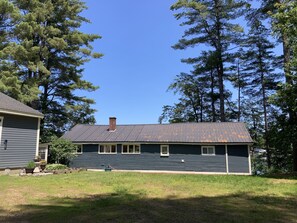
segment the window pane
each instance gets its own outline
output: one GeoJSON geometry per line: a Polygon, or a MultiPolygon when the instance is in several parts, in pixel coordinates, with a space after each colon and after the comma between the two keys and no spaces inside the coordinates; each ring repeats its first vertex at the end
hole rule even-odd
{"type": "Polygon", "coordinates": [[[208,154],[214,154],[214,148],[213,147],[209,147],[208,150],[208,154]]]}
{"type": "Polygon", "coordinates": [[[207,147],[203,147],[203,154],[207,154],[207,147]]]}
{"type": "Polygon", "coordinates": [[[100,145],[100,153],[104,153],[104,146],[102,145],[100,145]]]}
{"type": "Polygon", "coordinates": [[[127,150],[128,146],[127,145],[123,145],[123,151],[121,152],[126,153],[128,152],[128,148],[127,150]]]}
{"type": "Polygon", "coordinates": [[[140,153],[140,146],[139,145],[135,145],[135,153],[140,153]]]}
{"type": "Polygon", "coordinates": [[[168,147],[166,146],[162,146],[161,149],[162,147],[161,152],[163,154],[168,154],[168,147]]]}
{"type": "Polygon", "coordinates": [[[77,145],[77,153],[81,153],[82,151],[82,146],[81,145],[77,145]]]}
{"type": "Polygon", "coordinates": [[[134,152],[133,149],[134,146],[133,145],[129,145],[129,153],[133,153],[134,152]]]}
{"type": "Polygon", "coordinates": [[[110,146],[112,147],[111,150],[112,153],[116,153],[116,146],[114,145],[110,146]]]}
{"type": "Polygon", "coordinates": [[[105,147],[105,151],[106,153],[110,153],[111,151],[110,145],[106,145],[105,147]]]}

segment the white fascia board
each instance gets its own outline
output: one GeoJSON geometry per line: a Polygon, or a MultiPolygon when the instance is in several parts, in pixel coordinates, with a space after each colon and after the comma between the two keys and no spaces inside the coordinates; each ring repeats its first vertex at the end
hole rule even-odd
{"type": "Polygon", "coordinates": [[[21,112],[11,111],[0,109],[0,113],[8,114],[17,115],[29,117],[39,118],[43,118],[45,116],[43,115],[37,115],[26,113],[21,112]]]}

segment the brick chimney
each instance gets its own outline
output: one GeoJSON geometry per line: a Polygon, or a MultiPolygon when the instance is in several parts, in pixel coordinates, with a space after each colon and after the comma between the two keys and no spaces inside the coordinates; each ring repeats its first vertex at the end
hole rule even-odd
{"type": "Polygon", "coordinates": [[[116,129],[116,117],[110,117],[109,120],[109,127],[108,131],[115,131],[116,129]]]}

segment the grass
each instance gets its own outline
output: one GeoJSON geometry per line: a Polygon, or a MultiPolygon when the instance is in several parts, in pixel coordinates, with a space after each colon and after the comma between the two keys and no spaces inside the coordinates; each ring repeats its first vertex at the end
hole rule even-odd
{"type": "Polygon", "coordinates": [[[246,176],[183,175],[179,174],[159,174],[104,172],[81,172],[79,173],[33,177],[0,176],[0,222],[142,222],[242,222],[297,222],[297,178],[289,179],[284,179],[246,176]]]}

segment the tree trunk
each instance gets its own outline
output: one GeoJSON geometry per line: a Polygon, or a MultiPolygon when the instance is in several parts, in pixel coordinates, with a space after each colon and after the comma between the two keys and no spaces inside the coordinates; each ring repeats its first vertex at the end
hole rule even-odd
{"type": "MultiPolygon", "coordinates": [[[[290,63],[291,55],[291,51],[289,39],[286,33],[282,32],[283,53],[284,55],[284,68],[285,78],[286,84],[290,85],[294,85],[293,80],[291,76],[291,70],[290,63]]],[[[295,138],[295,136],[292,137],[293,161],[293,171],[297,171],[297,142],[295,138]]],[[[297,119],[297,115],[296,112],[294,112],[292,108],[289,107],[288,110],[289,119],[289,123],[296,124],[297,119]]]]}
{"type": "Polygon", "coordinates": [[[293,148],[293,171],[297,172],[297,143],[295,139],[295,142],[292,144],[293,148]]]}
{"type": "Polygon", "coordinates": [[[237,65],[238,82],[238,122],[240,122],[241,118],[241,85],[240,72],[239,63],[239,59],[237,65]]]}
{"type": "Polygon", "coordinates": [[[220,111],[220,120],[221,122],[225,122],[226,121],[225,112],[224,101],[225,103],[224,90],[224,82],[223,78],[224,74],[224,69],[222,55],[223,52],[221,38],[221,25],[222,27],[221,20],[221,7],[220,2],[219,0],[215,0],[216,20],[216,35],[217,41],[216,46],[217,60],[218,62],[217,67],[218,81],[219,87],[220,111]]]}
{"type": "Polygon", "coordinates": [[[216,115],[215,104],[214,89],[214,83],[215,79],[214,81],[213,69],[212,68],[210,72],[211,78],[211,102],[212,118],[212,122],[216,122],[216,115]]]}

